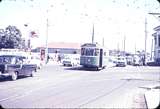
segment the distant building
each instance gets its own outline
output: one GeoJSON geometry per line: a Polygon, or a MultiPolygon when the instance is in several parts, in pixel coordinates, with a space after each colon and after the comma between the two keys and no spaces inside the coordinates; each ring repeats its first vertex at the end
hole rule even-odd
{"type": "MultiPolygon", "coordinates": [[[[81,44],[77,43],[73,43],[63,42],[51,42],[53,43],[49,43],[48,46],[48,52],[49,56],[55,58],[53,57],[57,57],[57,55],[72,54],[80,54],[80,50],[81,44]]],[[[41,50],[45,50],[45,44],[44,46],[38,47],[37,48],[32,50],[32,52],[37,53],[40,55],[41,55],[41,50]]]]}
{"type": "Polygon", "coordinates": [[[128,53],[124,51],[117,50],[113,49],[115,50],[109,50],[109,56],[126,56],[128,53]]]}
{"type": "Polygon", "coordinates": [[[155,32],[154,34],[151,35],[154,37],[154,61],[156,62],[160,62],[160,26],[158,26],[154,28],[155,32]]]}
{"type": "MultiPolygon", "coordinates": [[[[63,42],[51,42],[53,43],[49,43],[48,46],[48,53],[58,53],[71,54],[75,54],[80,53],[80,50],[81,44],[77,43],[73,43],[63,42]]],[[[45,49],[45,46],[40,46],[42,47],[38,47],[35,49],[31,51],[33,52],[40,52],[41,49],[45,49]]]]}

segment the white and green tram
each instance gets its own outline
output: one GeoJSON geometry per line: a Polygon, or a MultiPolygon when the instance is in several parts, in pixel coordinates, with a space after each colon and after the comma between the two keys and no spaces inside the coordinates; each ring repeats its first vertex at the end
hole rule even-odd
{"type": "Polygon", "coordinates": [[[109,58],[109,50],[108,50],[101,46],[97,44],[88,43],[84,43],[86,44],[81,45],[81,52],[80,61],[80,65],[84,66],[82,67],[96,68],[97,70],[100,69],[105,68],[107,66],[109,58]]]}

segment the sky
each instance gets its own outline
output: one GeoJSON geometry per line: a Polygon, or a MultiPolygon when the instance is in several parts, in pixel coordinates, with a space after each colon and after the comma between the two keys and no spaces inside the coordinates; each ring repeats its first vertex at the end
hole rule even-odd
{"type": "Polygon", "coordinates": [[[135,52],[135,50],[144,50],[145,46],[145,17],[147,20],[147,52],[151,52],[151,43],[153,38],[152,35],[154,32],[153,28],[159,25],[160,20],[155,16],[147,13],[154,12],[160,12],[160,4],[155,0],[2,0],[0,3],[0,28],[4,29],[9,25],[15,26],[22,31],[22,37],[28,38],[29,32],[33,30],[37,32],[39,38],[32,38],[31,43],[33,47],[44,45],[48,42],[71,42],[82,43],[80,44],[91,42],[93,26],[94,24],[94,31],[95,41],[102,45],[102,40],[104,37],[104,43],[107,48],[112,49],[117,49],[124,50],[124,38],[125,40],[125,50],[129,52],[135,52]],[[23,25],[25,24],[29,25],[26,27],[23,25]],[[48,20],[48,27],[47,24],[47,18],[48,20]]]}

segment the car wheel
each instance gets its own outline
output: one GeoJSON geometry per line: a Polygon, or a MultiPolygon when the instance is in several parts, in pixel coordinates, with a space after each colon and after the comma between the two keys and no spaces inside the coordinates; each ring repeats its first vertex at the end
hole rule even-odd
{"type": "Polygon", "coordinates": [[[99,67],[96,67],[96,71],[99,71],[99,67]]]}
{"type": "Polygon", "coordinates": [[[38,70],[37,66],[34,70],[34,72],[37,72],[38,70]]]}
{"type": "Polygon", "coordinates": [[[33,77],[35,76],[35,71],[34,70],[32,71],[31,72],[30,76],[33,77]]]}
{"type": "Polygon", "coordinates": [[[17,80],[18,76],[18,73],[16,72],[12,72],[11,77],[11,78],[13,81],[17,80]]]}
{"type": "Polygon", "coordinates": [[[40,67],[39,65],[37,69],[40,69],[40,67]]]}

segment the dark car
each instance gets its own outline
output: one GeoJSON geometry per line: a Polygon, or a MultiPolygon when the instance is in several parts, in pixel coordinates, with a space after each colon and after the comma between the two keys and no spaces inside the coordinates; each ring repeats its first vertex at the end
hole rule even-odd
{"type": "Polygon", "coordinates": [[[34,76],[34,72],[36,71],[36,67],[38,67],[34,64],[31,64],[27,63],[27,58],[24,56],[8,55],[1,55],[0,58],[0,77],[3,77],[10,76],[12,80],[16,80],[19,76],[34,76]]]}

